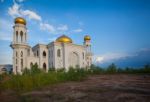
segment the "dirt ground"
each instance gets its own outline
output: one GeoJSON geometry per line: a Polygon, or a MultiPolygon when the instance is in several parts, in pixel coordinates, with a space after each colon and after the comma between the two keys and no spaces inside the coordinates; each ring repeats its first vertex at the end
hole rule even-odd
{"type": "Polygon", "coordinates": [[[96,75],[88,77],[86,80],[79,82],[68,82],[46,87],[29,92],[20,94],[19,95],[13,91],[6,91],[1,93],[0,96],[0,102],[48,102],[150,102],[150,75],[132,75],[122,74],[119,74],[115,75],[96,75]]]}

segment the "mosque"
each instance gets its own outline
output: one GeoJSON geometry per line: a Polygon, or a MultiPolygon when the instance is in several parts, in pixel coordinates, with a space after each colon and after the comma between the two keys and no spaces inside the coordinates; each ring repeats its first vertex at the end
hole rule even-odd
{"type": "Polygon", "coordinates": [[[54,41],[47,44],[48,45],[42,44],[37,44],[33,47],[32,47],[27,43],[27,39],[28,33],[27,35],[26,21],[24,18],[18,17],[14,20],[14,24],[13,29],[14,30],[13,35],[13,40],[10,46],[13,50],[13,73],[16,74],[22,74],[22,73],[25,68],[29,68],[29,69],[33,66],[31,65],[37,64],[39,68],[40,68],[47,72],[51,68],[59,69],[61,68],[65,68],[65,70],[67,70],[71,67],[76,68],[77,66],[80,68],[86,68],[90,67],[92,63],[92,59],[91,44],[90,42],[91,40],[90,36],[86,35],[84,38],[84,40],[83,45],[80,45],[74,44],[72,39],[65,35],[63,35],[59,37],[54,41]]]}

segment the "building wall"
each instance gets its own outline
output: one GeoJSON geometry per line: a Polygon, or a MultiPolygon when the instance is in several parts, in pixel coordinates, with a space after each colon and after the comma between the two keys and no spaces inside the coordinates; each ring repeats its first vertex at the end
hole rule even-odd
{"type": "MultiPolygon", "coordinates": [[[[84,67],[85,60],[85,56],[83,60],[83,52],[85,55],[85,50],[84,46],[72,44],[69,44],[67,47],[66,45],[64,50],[66,54],[65,58],[66,60],[66,68],[69,68],[71,63],[69,63],[69,59],[70,61],[69,57],[72,56],[70,55],[74,53],[77,54],[78,58],[79,67],[82,68],[80,67],[84,67]]],[[[73,60],[74,60],[74,59],[73,58],[73,60]]]]}
{"type": "MultiPolygon", "coordinates": [[[[66,68],[68,70],[69,67],[71,67],[70,64],[69,60],[70,56],[72,53],[76,53],[78,56],[78,63],[79,67],[85,67],[86,63],[85,53],[86,51],[84,46],[72,44],[73,43],[63,43],[55,42],[54,45],[53,49],[54,53],[54,67],[57,69],[62,68],[66,68]],[[58,50],[60,50],[60,58],[58,55],[58,50]],[[83,52],[84,54],[84,59],[83,56],[83,52]]],[[[74,67],[76,66],[71,66],[74,67]]]]}
{"type": "Polygon", "coordinates": [[[39,57],[28,56],[27,59],[27,68],[29,68],[29,70],[32,66],[31,65],[37,64],[39,67],[39,57]]]}
{"type": "Polygon", "coordinates": [[[43,69],[47,71],[48,71],[49,67],[48,61],[48,57],[49,55],[47,45],[39,44],[34,47],[33,48],[34,57],[38,57],[39,61],[38,66],[39,64],[39,68],[43,69]],[[45,68],[44,66],[45,63],[45,68]],[[38,52],[38,53],[37,54],[37,52],[38,52]],[[44,53],[45,53],[45,54],[44,55],[44,53]]]}

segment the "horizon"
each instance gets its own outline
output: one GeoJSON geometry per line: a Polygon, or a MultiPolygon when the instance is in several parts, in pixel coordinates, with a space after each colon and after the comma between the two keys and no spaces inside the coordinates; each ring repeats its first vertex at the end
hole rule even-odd
{"type": "Polygon", "coordinates": [[[26,19],[28,32],[28,42],[32,47],[39,43],[46,44],[50,43],[56,39],[60,36],[64,34],[68,36],[72,39],[74,43],[82,45],[84,40],[83,40],[85,35],[90,35],[91,37],[93,57],[93,63],[100,66],[104,67],[109,65],[113,63],[120,67],[138,67],[142,66],[146,64],[150,64],[150,5],[150,1],[146,0],[128,0],[124,1],[116,0],[105,0],[107,1],[99,0],[78,0],[74,1],[70,0],[46,0],[42,1],[38,0],[1,0],[0,3],[1,4],[0,9],[1,14],[0,17],[0,23],[1,27],[0,34],[0,41],[1,45],[0,54],[0,64],[12,64],[12,50],[9,46],[12,40],[14,20],[17,17],[22,17],[26,19]]]}

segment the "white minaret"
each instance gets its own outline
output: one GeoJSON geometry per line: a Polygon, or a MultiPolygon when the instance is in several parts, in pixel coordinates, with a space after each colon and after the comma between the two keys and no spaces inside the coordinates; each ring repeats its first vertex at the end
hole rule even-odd
{"type": "Polygon", "coordinates": [[[90,67],[92,63],[92,56],[91,45],[91,41],[90,43],[91,39],[90,36],[86,35],[84,38],[84,45],[86,48],[86,57],[87,67],[90,67]]]}
{"type": "Polygon", "coordinates": [[[16,24],[13,27],[14,30],[13,35],[13,41],[10,46],[11,46],[11,47],[13,50],[13,73],[16,74],[22,74],[24,68],[26,67],[27,63],[27,54],[29,47],[27,43],[27,32],[26,23],[25,19],[24,19],[20,17],[16,18],[14,22],[16,24]]]}

